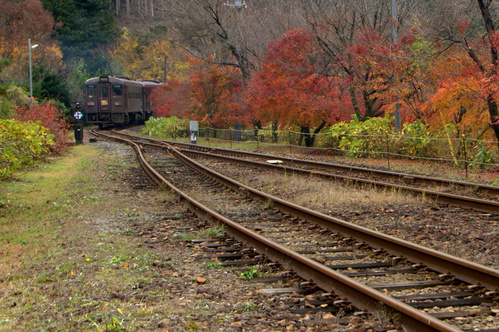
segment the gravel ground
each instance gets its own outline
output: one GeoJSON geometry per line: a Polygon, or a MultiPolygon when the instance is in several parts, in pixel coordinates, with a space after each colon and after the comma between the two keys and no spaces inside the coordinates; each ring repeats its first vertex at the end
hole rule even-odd
{"type": "MultiPolygon", "coordinates": [[[[92,163],[92,182],[100,187],[92,195],[97,198],[99,208],[80,209],[76,218],[72,215],[70,220],[58,220],[64,229],[58,240],[61,261],[53,261],[54,266],[25,257],[24,270],[0,271],[0,304],[0,330],[78,330],[179,331],[374,331],[391,329],[390,319],[381,315],[366,321],[359,318],[342,321],[340,314],[322,313],[296,314],[289,311],[289,303],[303,303],[302,307],[311,307],[314,293],[305,298],[299,294],[269,295],[262,289],[296,286],[299,280],[292,277],[273,283],[249,281],[241,277],[244,268],[225,268],[217,265],[214,258],[202,250],[200,246],[177,240],[184,233],[191,233],[209,226],[191,213],[171,195],[153,186],[141,173],[131,149],[117,143],[100,140],[92,146],[101,150],[101,156],[92,163]],[[16,282],[12,274],[17,273],[22,277],[43,275],[48,268],[56,271],[66,261],[72,261],[74,270],[43,282],[16,282]],[[34,294],[47,294],[43,300],[33,301],[34,294]],[[78,275],[72,271],[83,271],[78,275]]],[[[308,189],[299,196],[300,191],[282,184],[269,186],[270,181],[245,172],[245,177],[271,193],[304,201],[310,206],[333,215],[386,233],[495,267],[499,267],[499,238],[498,215],[469,214],[433,204],[355,204],[355,210],[350,209],[352,205],[312,199],[320,195],[308,189]]],[[[283,271],[277,269],[270,272],[276,275],[283,271]]]]}
{"type": "Polygon", "coordinates": [[[485,213],[450,206],[386,190],[376,191],[359,188],[346,188],[333,182],[313,178],[288,176],[284,177],[277,176],[270,172],[246,167],[229,168],[222,163],[203,160],[202,162],[225,174],[229,174],[240,181],[268,193],[338,218],[390,235],[487,266],[499,269],[499,213],[485,213]]]}
{"type": "MultiPolygon", "coordinates": [[[[73,207],[74,213],[66,220],[57,220],[62,226],[61,233],[57,235],[57,246],[52,257],[25,258],[26,269],[15,271],[22,282],[13,282],[12,272],[0,273],[0,302],[8,304],[0,307],[0,331],[46,330],[153,331],[369,331],[384,330],[391,327],[389,318],[356,318],[342,319],[343,315],[324,312],[297,314],[289,311],[290,302],[301,308],[314,307],[311,303],[321,292],[305,296],[297,294],[270,295],[262,290],[269,288],[296,287],[301,280],[293,276],[271,283],[245,279],[240,276],[249,267],[220,267],[213,256],[206,252],[198,245],[179,240],[185,234],[189,235],[210,226],[189,212],[186,206],[169,193],[157,188],[140,170],[131,148],[109,141],[99,140],[91,145],[101,151],[97,159],[88,162],[91,167],[91,182],[98,188],[91,193],[92,201],[89,206],[73,207]],[[71,271],[60,271],[65,264],[70,264],[71,271]]],[[[283,270],[272,268],[267,276],[278,276],[283,270]]]]}

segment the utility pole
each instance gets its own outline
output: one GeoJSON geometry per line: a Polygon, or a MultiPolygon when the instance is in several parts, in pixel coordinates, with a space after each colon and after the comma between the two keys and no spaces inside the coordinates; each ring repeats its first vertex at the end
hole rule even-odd
{"type": "Polygon", "coordinates": [[[33,93],[32,74],[32,49],[38,47],[38,44],[32,45],[31,43],[31,39],[28,39],[29,53],[29,76],[30,94],[30,104],[33,105],[33,93]]]}
{"type": "MultiPolygon", "coordinates": [[[[398,24],[397,11],[396,0],[392,0],[392,38],[393,44],[397,44],[398,42],[397,30],[398,24]]],[[[395,120],[395,126],[396,130],[400,130],[401,128],[400,102],[399,104],[398,99],[397,97],[396,99],[395,120]]]]}

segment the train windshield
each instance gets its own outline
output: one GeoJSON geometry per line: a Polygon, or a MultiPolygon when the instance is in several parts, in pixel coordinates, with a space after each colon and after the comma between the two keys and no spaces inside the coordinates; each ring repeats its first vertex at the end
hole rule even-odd
{"type": "Polygon", "coordinates": [[[112,89],[113,91],[113,96],[122,96],[123,94],[123,87],[120,85],[113,85],[112,89]]]}
{"type": "Polygon", "coordinates": [[[94,85],[88,85],[87,88],[87,98],[91,98],[89,99],[95,98],[96,94],[96,86],[94,85]]]}
{"type": "Polygon", "coordinates": [[[102,99],[103,98],[107,98],[109,95],[109,90],[107,86],[101,86],[101,91],[100,91],[102,99]]]}

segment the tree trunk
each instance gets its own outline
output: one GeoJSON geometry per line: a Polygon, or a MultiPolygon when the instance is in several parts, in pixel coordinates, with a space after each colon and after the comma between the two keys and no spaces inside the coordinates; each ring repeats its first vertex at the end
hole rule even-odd
{"type": "MultiPolygon", "coordinates": [[[[490,93],[487,97],[488,110],[489,110],[491,125],[492,130],[493,130],[498,142],[499,142],[499,113],[497,102],[496,102],[491,94],[490,93]]],[[[499,148],[499,143],[498,144],[498,150],[499,148]]]]}
{"type": "Polygon", "coordinates": [[[313,131],[313,134],[310,133],[310,127],[306,126],[300,126],[300,131],[302,134],[301,136],[304,138],[306,147],[313,147],[314,145],[316,136],[322,129],[327,123],[326,121],[322,120],[321,124],[313,131]]]}
{"type": "Polygon", "coordinates": [[[251,121],[253,125],[254,134],[255,140],[256,140],[260,139],[258,137],[259,130],[263,129],[262,128],[261,124],[261,120],[251,120],[251,121]]]}
{"type": "Polygon", "coordinates": [[[308,147],[312,147],[314,143],[314,136],[310,134],[310,129],[309,127],[301,126],[300,129],[300,131],[305,142],[305,146],[308,147]]]}
{"type": "Polygon", "coordinates": [[[349,91],[350,97],[354,110],[356,116],[358,121],[364,121],[365,119],[361,112],[360,108],[358,104],[356,95],[355,90],[355,89],[353,86],[348,89],[349,91]]]}
{"type": "Polygon", "coordinates": [[[278,125],[277,121],[273,121],[275,122],[272,122],[272,141],[275,143],[279,142],[278,141],[278,134],[277,136],[278,125]]]}
{"type": "MultiPolygon", "coordinates": [[[[497,67],[499,64],[499,58],[497,46],[494,42],[494,36],[496,33],[496,29],[490,13],[490,9],[491,1],[486,3],[482,0],[476,0],[480,9],[487,33],[490,44],[490,53],[492,65],[491,72],[487,73],[487,76],[495,76],[497,73],[497,67]]],[[[491,127],[498,141],[499,141],[499,114],[497,102],[490,92],[487,97],[487,102],[489,114],[490,115],[491,127]]],[[[476,62],[480,69],[485,73],[485,67],[479,61],[472,49],[468,47],[468,53],[472,59],[476,62]]],[[[498,147],[499,149],[499,142],[498,147]]]]}

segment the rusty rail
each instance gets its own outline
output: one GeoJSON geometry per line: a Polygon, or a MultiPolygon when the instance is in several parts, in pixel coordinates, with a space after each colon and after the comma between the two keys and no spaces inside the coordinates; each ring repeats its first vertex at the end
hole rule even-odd
{"type": "MultiPolygon", "coordinates": [[[[407,331],[458,331],[457,329],[425,313],[381,293],[368,286],[357,282],[333,270],[268,239],[234,222],[199,203],[172,185],[150,166],[145,160],[139,146],[132,141],[98,133],[109,138],[118,139],[132,146],[137,153],[140,164],[147,174],[159,184],[165,185],[176,193],[189,203],[194,210],[207,217],[225,225],[233,236],[253,247],[270,258],[278,261],[283,265],[294,270],[297,274],[306,279],[311,280],[326,291],[333,292],[342,297],[346,297],[358,308],[375,311],[380,309],[380,304],[391,314],[398,316],[398,322],[403,325],[407,331]]],[[[425,264],[438,271],[450,272],[464,280],[469,279],[473,282],[481,282],[482,285],[497,289],[499,285],[499,272],[491,269],[419,246],[385,235],[294,205],[241,184],[213,171],[205,168],[170,146],[168,151],[191,167],[199,171],[213,176],[226,185],[233,188],[242,189],[263,201],[272,201],[275,207],[289,212],[293,214],[319,223],[344,235],[353,237],[368,244],[425,264]],[[466,270],[466,273],[459,273],[459,270],[466,270]],[[471,270],[475,276],[470,276],[471,270]],[[480,278],[475,277],[480,274],[480,278]]]]}

